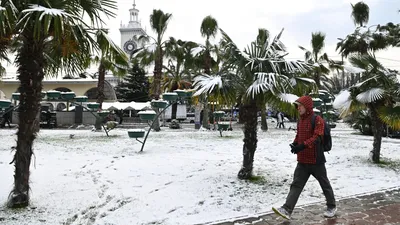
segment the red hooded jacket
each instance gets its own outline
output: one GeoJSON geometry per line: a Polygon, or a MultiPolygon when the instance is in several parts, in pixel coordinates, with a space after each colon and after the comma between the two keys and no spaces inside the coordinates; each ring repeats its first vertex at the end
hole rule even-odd
{"type": "Polygon", "coordinates": [[[315,127],[313,131],[311,120],[314,114],[313,109],[313,102],[311,97],[307,96],[303,96],[296,100],[296,104],[302,104],[306,109],[306,113],[303,115],[301,115],[298,123],[297,132],[294,142],[300,144],[305,144],[305,149],[297,154],[297,160],[299,163],[310,164],[320,164],[326,162],[323,150],[320,143],[323,139],[324,129],[324,121],[320,116],[316,116],[315,121],[315,127]]]}

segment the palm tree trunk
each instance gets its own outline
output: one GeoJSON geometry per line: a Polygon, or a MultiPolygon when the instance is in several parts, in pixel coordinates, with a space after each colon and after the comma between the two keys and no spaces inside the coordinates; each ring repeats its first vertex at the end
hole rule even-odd
{"type": "Polygon", "coordinates": [[[238,179],[247,179],[251,178],[252,174],[253,166],[254,156],[257,146],[257,141],[258,143],[257,136],[257,106],[255,101],[253,101],[248,104],[241,106],[239,110],[242,117],[244,123],[244,127],[243,132],[244,132],[243,157],[243,164],[238,174],[238,179]]]}
{"type": "MultiPolygon", "coordinates": [[[[209,97],[205,96],[203,108],[203,119],[202,124],[203,128],[208,129],[210,129],[209,120],[209,115],[208,102],[208,98],[209,97]]],[[[211,73],[211,57],[208,49],[205,50],[204,59],[204,73],[210,75],[211,73]]],[[[208,37],[206,42],[207,44],[208,42],[208,37]]]]}
{"type": "Polygon", "coordinates": [[[212,61],[210,53],[208,49],[205,51],[204,58],[205,61],[204,66],[204,73],[208,74],[209,76],[211,73],[211,63],[212,61]]]}
{"type": "Polygon", "coordinates": [[[379,103],[374,103],[376,104],[370,104],[369,106],[371,113],[372,130],[373,132],[374,138],[373,145],[373,149],[371,152],[371,158],[374,163],[379,163],[380,161],[380,155],[381,145],[383,133],[383,124],[381,120],[379,119],[378,114],[377,108],[379,103]]]}
{"type": "MultiPolygon", "coordinates": [[[[345,73],[343,68],[342,70],[342,88],[346,87],[345,84],[345,73]]],[[[341,56],[342,60],[342,65],[344,65],[344,56],[343,55],[341,56]]]]}
{"type": "Polygon", "coordinates": [[[105,99],[104,88],[105,84],[105,80],[106,70],[104,66],[100,63],[100,65],[98,69],[98,75],[99,75],[98,79],[97,92],[98,90],[97,103],[99,103],[99,109],[102,109],[102,103],[103,103],[105,99]]]}
{"type": "Polygon", "coordinates": [[[321,88],[320,77],[320,76],[319,72],[315,72],[314,79],[319,90],[321,88]]]}
{"type": "Polygon", "coordinates": [[[8,204],[9,207],[14,208],[26,207],[29,203],[29,189],[30,165],[33,152],[32,146],[38,130],[39,125],[38,114],[40,105],[42,86],[42,81],[44,77],[43,69],[44,65],[43,49],[40,43],[34,42],[32,38],[26,38],[26,39],[18,55],[17,62],[19,66],[18,70],[20,83],[20,101],[19,126],[17,134],[17,145],[15,154],[13,160],[15,166],[14,183],[14,188],[11,193],[8,204]]]}
{"type": "MultiPolygon", "coordinates": [[[[152,86],[152,99],[156,99],[157,101],[160,97],[161,93],[161,82],[162,74],[163,56],[163,52],[161,47],[158,48],[157,53],[155,61],[154,74],[152,86]]],[[[161,130],[160,126],[160,122],[158,118],[154,123],[152,128],[157,132],[161,130]]],[[[155,110],[158,115],[159,111],[157,108],[153,110],[155,110]]]]}
{"type": "Polygon", "coordinates": [[[208,100],[206,96],[203,104],[203,116],[202,127],[206,129],[210,129],[209,122],[209,117],[208,100]]]}
{"type": "Polygon", "coordinates": [[[268,131],[267,117],[266,112],[266,106],[264,103],[263,106],[261,110],[261,130],[266,131],[268,131]]]}

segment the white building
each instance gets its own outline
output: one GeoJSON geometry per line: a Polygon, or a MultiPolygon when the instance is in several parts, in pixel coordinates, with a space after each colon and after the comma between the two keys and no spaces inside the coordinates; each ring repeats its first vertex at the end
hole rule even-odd
{"type": "Polygon", "coordinates": [[[138,41],[139,36],[146,35],[146,34],[145,30],[141,27],[141,23],[139,20],[139,11],[136,7],[135,0],[134,0],[133,7],[129,11],[130,16],[130,20],[127,24],[123,24],[121,20],[121,24],[120,26],[121,42],[121,48],[129,55],[136,49],[144,46],[145,43],[142,41],[138,41]]]}
{"type": "MultiPolygon", "coordinates": [[[[141,23],[139,19],[139,11],[136,7],[135,0],[134,1],[133,8],[129,9],[130,20],[129,20],[128,24],[123,24],[122,21],[120,26],[121,42],[121,48],[128,54],[128,58],[135,49],[143,47],[145,44],[143,41],[139,42],[138,39],[141,36],[146,34],[145,30],[141,27],[141,23]]],[[[107,73],[105,79],[115,88],[121,80],[121,78],[115,76],[111,73],[107,73]]]]}

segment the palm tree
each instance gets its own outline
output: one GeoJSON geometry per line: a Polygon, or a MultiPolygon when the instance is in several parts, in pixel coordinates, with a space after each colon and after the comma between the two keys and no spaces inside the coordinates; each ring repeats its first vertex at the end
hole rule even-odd
{"type": "MultiPolygon", "coordinates": [[[[147,66],[154,63],[153,80],[151,86],[151,94],[153,99],[159,99],[161,92],[163,62],[165,51],[167,41],[163,41],[165,32],[166,32],[169,22],[173,14],[165,13],[161,10],[154,9],[152,14],[150,16],[150,21],[151,27],[158,37],[154,38],[146,35],[139,37],[139,40],[147,42],[154,41],[150,45],[140,51],[134,56],[139,62],[143,66],[147,66]]],[[[158,119],[154,124],[153,129],[156,131],[161,131],[158,119]]],[[[159,109],[154,109],[157,111],[159,109]]]]}
{"type": "MultiPolygon", "coordinates": [[[[200,31],[201,35],[206,38],[206,42],[204,46],[202,46],[203,48],[203,52],[198,53],[203,57],[203,63],[204,73],[209,75],[210,73],[211,75],[212,60],[211,53],[214,49],[212,44],[210,42],[210,38],[216,36],[218,32],[218,23],[216,19],[210,16],[206,16],[203,20],[201,24],[200,31]]],[[[206,95],[202,96],[203,102],[203,117],[202,126],[207,129],[209,129],[209,125],[208,121],[209,121],[208,97],[209,96],[206,95]]]]}
{"type": "Polygon", "coordinates": [[[352,65],[361,69],[364,71],[361,76],[361,81],[348,89],[341,92],[336,98],[334,103],[334,107],[340,109],[342,117],[349,115],[350,113],[366,109],[368,110],[371,118],[372,128],[374,137],[373,146],[371,153],[371,158],[374,163],[380,163],[380,152],[383,133],[383,127],[384,123],[396,129],[400,129],[400,107],[394,107],[394,103],[400,100],[400,92],[399,90],[400,82],[397,77],[397,73],[384,68],[383,65],[378,62],[374,56],[370,55],[357,55],[349,58],[352,65]]]}
{"type": "Polygon", "coordinates": [[[97,84],[98,93],[97,102],[100,104],[99,109],[102,109],[102,104],[104,101],[105,97],[104,93],[105,77],[107,71],[111,71],[114,76],[123,76],[127,74],[129,66],[128,61],[128,57],[108,36],[106,30],[98,30],[96,33],[96,37],[97,45],[99,46],[99,50],[97,54],[94,58],[93,62],[99,65],[98,68],[98,86],[97,84]]]}
{"type": "Polygon", "coordinates": [[[30,176],[29,170],[33,151],[33,142],[39,127],[37,118],[40,104],[43,78],[46,74],[51,75],[57,74],[61,70],[67,74],[79,73],[84,70],[84,63],[97,46],[93,46],[92,30],[98,27],[91,27],[82,19],[82,15],[88,15],[92,25],[102,25],[101,15],[116,16],[112,11],[117,8],[113,0],[94,1],[88,0],[72,0],[68,1],[52,0],[4,0],[0,2],[0,7],[5,8],[6,16],[6,21],[0,23],[10,25],[14,43],[9,46],[16,54],[15,62],[20,83],[20,103],[19,126],[17,134],[17,141],[16,152],[12,161],[15,165],[14,186],[8,202],[8,207],[25,207],[29,204],[30,176]]]}
{"type": "Polygon", "coordinates": [[[248,46],[244,51],[240,51],[236,45],[232,40],[224,31],[220,30],[223,36],[221,45],[225,60],[223,67],[217,72],[211,75],[205,74],[196,77],[194,85],[196,90],[195,95],[199,95],[206,94],[225,101],[223,102],[229,104],[239,103],[239,113],[244,124],[243,164],[238,174],[239,179],[248,179],[252,176],[254,156],[257,145],[257,122],[258,102],[262,99],[268,102],[277,102],[285,96],[285,92],[296,89],[302,83],[310,83],[309,80],[293,76],[298,72],[304,73],[311,68],[307,63],[296,61],[286,61],[283,57],[287,55],[286,48],[280,40],[282,32],[271,40],[267,35],[267,31],[261,31],[260,33],[265,35],[265,40],[260,42],[260,36],[248,46]]]}
{"type": "Polygon", "coordinates": [[[395,39],[393,33],[387,33],[387,28],[392,26],[386,26],[374,25],[369,27],[365,27],[369,19],[369,9],[368,5],[362,2],[358,2],[358,3],[352,6],[353,10],[352,13],[353,21],[357,27],[353,33],[348,35],[344,38],[339,38],[336,49],[345,58],[352,54],[357,54],[361,55],[366,54],[374,55],[376,51],[385,49],[391,45],[395,46],[395,39]]]}
{"type": "Polygon", "coordinates": [[[321,83],[321,77],[325,75],[325,80],[327,80],[326,77],[330,72],[329,68],[324,65],[326,64],[330,65],[333,62],[329,59],[327,54],[325,53],[322,54],[322,51],[325,45],[325,34],[321,32],[314,32],[316,33],[312,33],[311,43],[312,51],[310,51],[305,48],[301,46],[298,47],[304,51],[305,51],[305,61],[313,65],[314,65],[314,70],[312,71],[311,72],[314,79],[319,89],[320,88],[328,89],[328,84],[326,83],[321,83]]]}
{"type": "Polygon", "coordinates": [[[361,2],[356,3],[355,5],[351,4],[352,8],[352,11],[351,16],[355,25],[361,27],[368,23],[369,19],[369,6],[365,3],[361,1],[361,2]]]}
{"type": "Polygon", "coordinates": [[[355,54],[361,55],[366,54],[374,55],[376,51],[385,49],[389,47],[392,43],[390,37],[386,36],[386,34],[378,31],[378,27],[374,29],[369,28],[366,30],[359,27],[351,34],[347,35],[344,39],[340,37],[336,48],[343,57],[346,58],[350,55],[355,54]]]}
{"type": "MultiPolygon", "coordinates": [[[[166,72],[164,77],[163,86],[163,90],[171,92],[178,89],[188,89],[192,86],[192,81],[191,76],[193,72],[194,62],[194,58],[191,53],[192,49],[198,45],[193,42],[187,41],[177,40],[171,36],[166,45],[166,56],[169,60],[168,61],[168,66],[162,66],[166,72]]],[[[172,104],[172,114],[171,119],[176,119],[177,103],[172,104]]]]}

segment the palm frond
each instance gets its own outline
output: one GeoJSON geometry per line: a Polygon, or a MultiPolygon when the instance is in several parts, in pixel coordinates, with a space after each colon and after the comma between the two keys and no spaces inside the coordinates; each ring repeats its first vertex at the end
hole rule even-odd
{"type": "Polygon", "coordinates": [[[229,76],[235,76],[234,74],[226,73],[221,75],[215,74],[217,75],[211,75],[203,74],[199,75],[194,78],[193,86],[195,91],[194,96],[204,95],[213,97],[223,99],[225,103],[233,104],[236,100],[238,88],[237,83],[233,82],[229,78],[229,76]]]}
{"type": "Polygon", "coordinates": [[[274,73],[263,73],[259,72],[261,73],[255,73],[256,77],[257,77],[251,86],[249,86],[246,92],[247,95],[252,97],[254,99],[256,95],[270,91],[270,92],[275,93],[275,89],[277,88],[277,79],[279,79],[279,75],[274,73]]]}
{"type": "Polygon", "coordinates": [[[203,46],[199,46],[197,47],[196,47],[191,50],[191,54],[195,57],[199,55],[204,52],[205,48],[203,46]]]}
{"type": "Polygon", "coordinates": [[[293,104],[297,99],[298,101],[299,96],[292,94],[284,93],[282,93],[278,95],[279,97],[282,101],[287,102],[293,104]]]}
{"type": "Polygon", "coordinates": [[[368,90],[357,95],[356,98],[359,102],[366,104],[367,103],[371,103],[381,99],[384,97],[385,90],[384,90],[380,88],[372,88],[368,90]]]}
{"type": "Polygon", "coordinates": [[[400,130],[400,106],[396,106],[398,107],[382,107],[378,109],[378,115],[381,120],[386,124],[396,130],[400,130]]]}
{"type": "Polygon", "coordinates": [[[194,84],[196,91],[193,96],[197,96],[203,94],[209,94],[213,92],[217,89],[223,88],[222,87],[223,85],[221,76],[217,75],[214,76],[210,75],[205,74],[197,76],[194,80],[194,84]]]}
{"type": "Polygon", "coordinates": [[[348,90],[343,90],[336,96],[333,105],[334,108],[339,110],[340,114],[340,117],[344,118],[345,117],[349,115],[353,112],[361,110],[366,108],[366,105],[352,99],[351,92],[348,90]]]}
{"type": "Polygon", "coordinates": [[[343,90],[336,96],[334,102],[333,101],[333,106],[335,109],[339,109],[340,111],[345,112],[345,114],[349,113],[352,102],[351,95],[350,91],[346,90],[343,90]]]}
{"type": "Polygon", "coordinates": [[[22,17],[16,25],[16,29],[20,29],[22,33],[27,29],[31,29],[31,27],[26,25],[31,21],[35,21],[34,32],[34,36],[37,38],[45,38],[41,35],[47,36],[50,32],[50,31],[54,32],[53,36],[61,37],[64,33],[64,27],[65,21],[72,21],[81,20],[73,15],[68,13],[62,9],[50,8],[39,5],[29,5],[29,8],[22,11],[22,17]]]}

